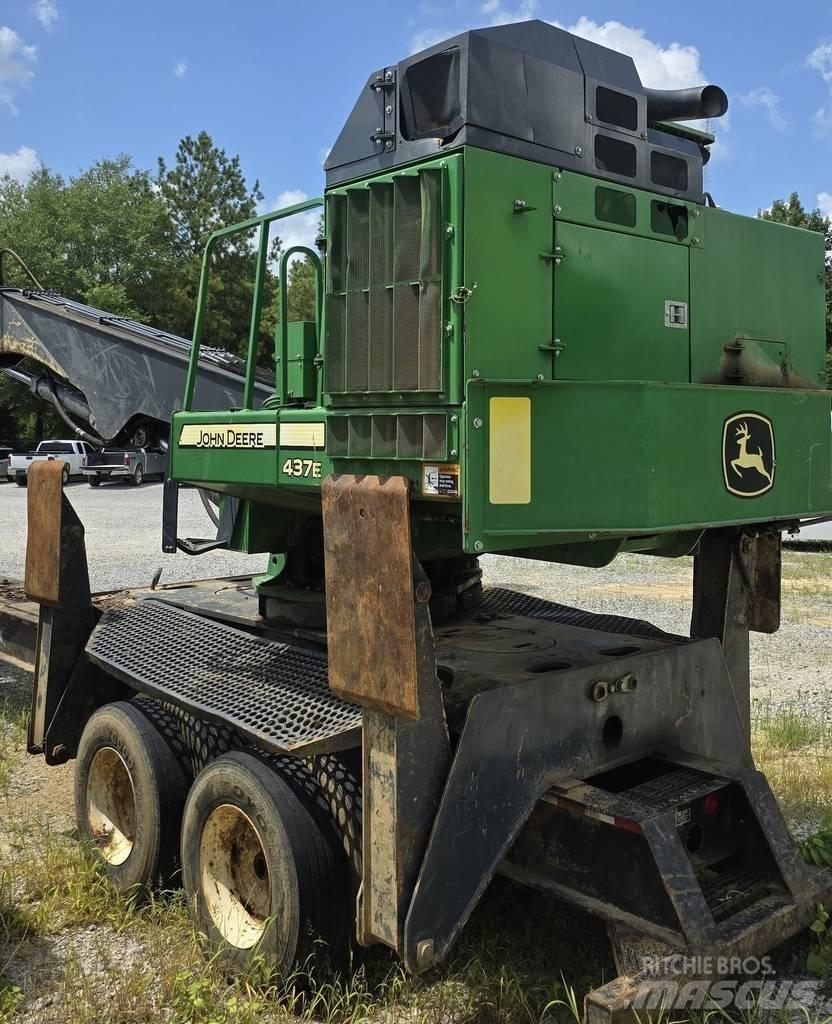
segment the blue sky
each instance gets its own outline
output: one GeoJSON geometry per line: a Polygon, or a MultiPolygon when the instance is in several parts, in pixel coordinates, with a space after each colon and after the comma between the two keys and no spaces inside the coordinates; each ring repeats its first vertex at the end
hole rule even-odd
{"type": "MultiPolygon", "coordinates": [[[[825,0],[695,2],[685,4],[590,0],[428,0],[397,4],[387,0],[341,2],[265,0],[0,0],[0,171],[22,178],[39,162],[70,176],[100,157],[127,151],[139,166],[153,167],[158,154],[171,159],[179,137],[205,129],[231,153],[239,153],[248,179],[260,179],[267,206],[323,191],[322,162],[371,70],[465,28],[535,17],[549,20],[634,56],[645,84],[670,89],[712,80],[727,90],[732,105],[707,172],[707,185],[720,205],[748,214],[797,188],[805,202],[832,212],[832,4],[825,0]]],[[[300,238],[314,228],[315,216],[295,226],[300,238]]]]}

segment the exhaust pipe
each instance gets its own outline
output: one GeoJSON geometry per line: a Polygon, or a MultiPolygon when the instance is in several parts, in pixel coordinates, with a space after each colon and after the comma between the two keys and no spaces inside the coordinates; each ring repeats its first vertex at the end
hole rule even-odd
{"type": "Polygon", "coordinates": [[[728,99],[726,93],[717,85],[707,85],[681,90],[665,90],[645,89],[647,104],[647,117],[649,122],[672,120],[680,121],[719,117],[723,116],[728,111],[728,99]]]}

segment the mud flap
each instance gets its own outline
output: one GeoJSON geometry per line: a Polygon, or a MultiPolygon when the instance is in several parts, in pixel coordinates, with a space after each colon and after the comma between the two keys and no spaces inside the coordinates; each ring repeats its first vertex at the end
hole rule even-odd
{"type": "Polygon", "coordinates": [[[404,922],[450,763],[450,745],[436,663],[429,605],[431,586],[412,551],[407,479],[340,475],[327,477],[322,487],[330,686],[336,694],[363,706],[363,875],[358,911],[358,937],[365,946],[380,941],[401,952],[404,944],[404,922]]]}
{"type": "Polygon", "coordinates": [[[40,604],[32,705],[27,744],[30,753],[45,753],[48,763],[61,763],[74,753],[73,742],[82,727],[80,701],[73,701],[72,726],[59,738],[55,737],[53,727],[57,713],[72,682],[89,667],[82,651],[97,619],[91,598],[84,539],[84,528],[63,491],[62,474],[64,463],[60,461],[35,462],[28,472],[28,527],[25,586],[27,597],[40,604]]]}

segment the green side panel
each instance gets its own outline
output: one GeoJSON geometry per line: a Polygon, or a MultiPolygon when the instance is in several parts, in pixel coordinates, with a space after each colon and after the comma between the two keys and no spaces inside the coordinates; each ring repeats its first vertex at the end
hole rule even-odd
{"type": "Polygon", "coordinates": [[[698,237],[703,207],[639,189],[631,188],[588,176],[564,171],[556,171],[553,176],[554,213],[556,220],[603,228],[627,234],[633,234],[677,245],[690,246],[693,238],[698,237]]]}
{"type": "Polygon", "coordinates": [[[317,326],[315,321],[289,322],[287,333],[288,348],[287,361],[287,373],[288,399],[296,401],[314,401],[316,395],[317,371],[315,360],[317,353],[317,326]]]}
{"type": "Polygon", "coordinates": [[[681,245],[608,230],[557,221],[555,241],[564,256],[555,269],[555,336],[561,348],[554,367],[557,379],[585,380],[600,379],[688,382],[689,376],[689,331],[686,325],[666,326],[666,303],[688,307],[688,248],[681,245]]]}
{"type": "Polygon", "coordinates": [[[179,412],[174,415],[171,433],[171,477],[179,481],[209,486],[223,492],[265,501],[272,505],[298,505],[296,498],[313,497],[316,502],[322,479],[332,471],[332,463],[325,450],[326,412],[322,408],[302,409],[210,412],[206,411],[179,412]]]}
{"type": "MultiPolygon", "coordinates": [[[[549,382],[536,385],[470,381],[467,390],[465,433],[467,439],[463,473],[463,526],[466,551],[504,551],[562,543],[571,539],[601,539],[604,535],[631,536],[832,513],[829,394],[817,392],[633,382],[549,382]],[[770,418],[775,436],[776,462],[773,488],[756,498],[738,497],[727,490],[723,468],[723,437],[727,421],[738,414],[752,414],[770,418]],[[529,403],[528,430],[519,422],[493,423],[494,413],[505,405],[491,401],[502,398],[526,399],[529,403]]],[[[731,458],[738,453],[731,437],[731,458]]]]}
{"type": "Polygon", "coordinates": [[[465,304],[465,377],[472,377],[475,370],[481,377],[535,379],[540,373],[549,378],[552,370],[552,349],[540,349],[552,343],[552,267],[542,256],[551,252],[553,233],[551,202],[553,169],[515,158],[474,149],[465,149],[465,195],[464,286],[473,290],[465,304]],[[524,212],[515,212],[515,201],[525,202],[524,212]]]}
{"type": "Polygon", "coordinates": [[[195,411],[175,413],[171,424],[170,475],[172,479],[197,483],[242,484],[258,485],[277,483],[277,450],[276,443],[278,410],[253,411],[195,411]]]}
{"type": "Polygon", "coordinates": [[[706,208],[701,219],[703,247],[691,250],[692,348],[692,381],[779,384],[784,383],[781,364],[811,387],[823,386],[825,349],[824,239],[817,233],[733,214],[718,209],[706,208]],[[739,351],[733,355],[724,346],[739,343],[739,351]]]}

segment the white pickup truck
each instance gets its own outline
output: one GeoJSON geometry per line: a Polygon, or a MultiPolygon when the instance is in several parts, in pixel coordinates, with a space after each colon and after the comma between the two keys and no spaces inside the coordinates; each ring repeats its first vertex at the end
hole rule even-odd
{"type": "Polygon", "coordinates": [[[26,486],[28,470],[34,462],[61,460],[68,464],[64,467],[63,478],[65,484],[70,478],[80,476],[86,465],[88,457],[94,453],[93,447],[88,442],[73,440],[49,440],[40,442],[35,452],[10,456],[7,475],[22,487],[26,486]]]}

